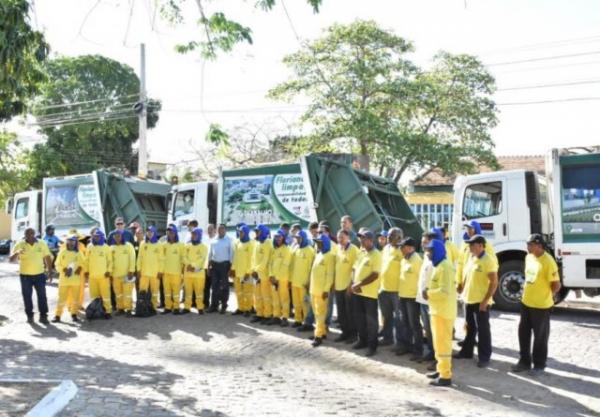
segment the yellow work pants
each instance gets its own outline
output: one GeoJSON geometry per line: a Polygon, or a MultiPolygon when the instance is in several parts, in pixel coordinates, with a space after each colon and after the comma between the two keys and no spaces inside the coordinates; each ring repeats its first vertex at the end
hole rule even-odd
{"type": "Polygon", "coordinates": [[[255,308],[257,316],[264,318],[270,318],[272,315],[272,309],[271,284],[268,278],[267,274],[259,273],[259,277],[260,281],[255,287],[254,296],[255,308]]]}
{"type": "Polygon", "coordinates": [[[180,302],[181,280],[181,274],[164,274],[163,279],[163,286],[165,297],[165,309],[170,310],[175,309],[179,309],[180,302]]]}
{"type": "Polygon", "coordinates": [[[294,321],[298,323],[303,323],[308,313],[308,306],[305,302],[306,289],[304,287],[300,287],[292,286],[292,301],[294,309],[294,321]]]}
{"type": "Polygon", "coordinates": [[[233,281],[234,285],[234,288],[238,304],[238,309],[243,312],[247,312],[251,311],[252,307],[252,300],[254,291],[254,287],[252,279],[250,277],[246,282],[242,282],[243,277],[235,277],[233,281]]]}
{"type": "Polygon", "coordinates": [[[81,285],[77,286],[77,291],[74,293],[69,293],[66,303],[70,305],[73,303],[75,303],[80,307],[84,305],[84,299],[85,281],[85,277],[83,273],[81,273],[80,276],[80,284],[81,285]]]}
{"type": "Polygon", "coordinates": [[[89,288],[90,298],[93,300],[97,298],[102,298],[103,303],[106,313],[110,314],[112,311],[111,299],[110,286],[110,279],[104,276],[98,277],[89,277],[89,288]]]}
{"type": "Polygon", "coordinates": [[[196,307],[199,311],[205,309],[204,300],[204,291],[206,278],[205,271],[197,272],[190,272],[186,271],[184,274],[184,284],[185,294],[184,307],[186,310],[190,310],[192,305],[192,298],[195,294],[195,299],[196,307]]]}
{"type": "Polygon", "coordinates": [[[313,312],[315,317],[315,331],[314,335],[321,338],[325,336],[327,332],[326,323],[327,310],[328,304],[327,299],[324,300],[322,294],[318,295],[313,295],[311,296],[313,312]]]}
{"type": "Polygon", "coordinates": [[[442,379],[451,379],[452,375],[451,363],[452,353],[452,337],[454,322],[454,320],[445,318],[438,315],[431,315],[431,324],[433,340],[433,346],[437,363],[437,371],[442,379]]]}
{"type": "Polygon", "coordinates": [[[113,290],[115,294],[117,307],[118,310],[132,311],[132,296],[133,290],[135,286],[135,282],[126,282],[125,277],[114,277],[112,282],[113,286],[113,290]]]}
{"type": "Polygon", "coordinates": [[[155,310],[158,306],[158,301],[159,297],[160,287],[159,279],[155,276],[146,276],[142,275],[140,278],[139,291],[150,291],[152,295],[152,303],[155,310]]]}
{"type": "Polygon", "coordinates": [[[272,284],[271,289],[272,289],[271,293],[273,310],[273,317],[279,318],[287,320],[290,315],[290,297],[289,286],[288,281],[284,281],[280,280],[278,284],[277,289],[272,284]]]}
{"type": "Polygon", "coordinates": [[[79,290],[80,285],[75,285],[63,286],[59,285],[58,292],[58,301],[56,309],[55,316],[61,317],[64,307],[68,304],[68,310],[72,316],[78,313],[79,306],[77,302],[79,290]]]}

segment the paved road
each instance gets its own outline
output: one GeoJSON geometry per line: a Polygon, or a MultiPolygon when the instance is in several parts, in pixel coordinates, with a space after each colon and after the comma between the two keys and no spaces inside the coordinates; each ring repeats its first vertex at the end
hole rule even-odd
{"type": "MultiPolygon", "coordinates": [[[[0,263],[0,339],[0,378],[32,378],[73,379],[81,390],[61,416],[260,416],[264,415],[333,416],[567,416],[600,415],[600,312],[591,310],[558,309],[553,317],[549,369],[545,376],[537,379],[508,373],[509,366],[517,359],[516,314],[494,313],[492,323],[495,351],[491,368],[480,371],[471,360],[456,363],[453,388],[431,389],[424,375],[425,367],[394,356],[386,347],[370,360],[343,346],[328,341],[318,349],[311,348],[308,341],[292,330],[251,325],[247,320],[228,315],[160,316],[148,319],[118,318],[75,325],[67,323],[47,327],[26,325],[14,265],[0,263]]],[[[48,291],[52,306],[56,299],[56,288],[50,285],[48,291]]]]}

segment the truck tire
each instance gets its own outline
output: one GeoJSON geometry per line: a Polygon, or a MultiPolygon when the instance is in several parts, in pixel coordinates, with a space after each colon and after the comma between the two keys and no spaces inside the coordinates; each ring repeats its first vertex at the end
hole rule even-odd
{"type": "Polygon", "coordinates": [[[524,268],[524,260],[510,260],[500,264],[498,275],[498,288],[494,296],[494,300],[496,308],[506,311],[519,312],[520,306],[525,281],[524,268]]]}

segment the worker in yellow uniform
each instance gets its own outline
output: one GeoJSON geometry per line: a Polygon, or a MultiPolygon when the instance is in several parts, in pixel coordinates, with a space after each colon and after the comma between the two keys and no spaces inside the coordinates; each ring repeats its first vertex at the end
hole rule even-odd
{"type": "Polygon", "coordinates": [[[352,282],[352,270],[359,254],[359,250],[351,241],[350,232],[344,229],[340,229],[337,234],[338,244],[338,249],[335,255],[336,261],[335,265],[334,288],[337,310],[337,314],[342,333],[333,341],[338,342],[353,343],[356,338],[356,327],[352,308],[350,287],[352,282]]]}
{"type": "Polygon", "coordinates": [[[329,293],[334,282],[335,266],[335,256],[331,250],[331,240],[328,235],[322,234],[315,239],[317,251],[311,271],[309,292],[311,297],[313,311],[315,316],[315,329],[312,346],[317,347],[322,344],[323,339],[326,338],[327,330],[326,322],[329,293]]]}
{"type": "MultiPolygon", "coordinates": [[[[402,230],[395,227],[388,231],[384,230],[379,233],[385,236],[385,245],[380,249],[382,261],[381,280],[381,288],[378,296],[379,306],[383,322],[383,327],[380,333],[382,339],[379,343],[380,346],[388,346],[396,343],[397,349],[401,349],[403,331],[401,325],[398,290],[399,286],[400,272],[400,266],[402,258],[402,253],[399,245],[402,238],[402,230]]],[[[381,238],[379,244],[383,243],[381,238]]]]}
{"type": "Polygon", "coordinates": [[[273,250],[269,267],[269,278],[271,286],[271,295],[273,316],[267,321],[262,323],[268,325],[274,325],[278,324],[284,327],[289,325],[288,321],[290,313],[290,300],[289,291],[290,283],[289,278],[291,258],[291,252],[286,242],[287,235],[284,231],[280,229],[275,234],[273,238],[273,250]]]}
{"type": "Polygon", "coordinates": [[[107,245],[104,233],[98,228],[92,236],[92,244],[88,248],[85,260],[85,276],[89,283],[89,291],[91,300],[101,297],[105,311],[105,319],[111,319],[112,307],[110,293],[110,279],[113,268],[112,263],[112,255],[110,247],[107,245]]]}
{"type": "Polygon", "coordinates": [[[137,263],[137,271],[139,282],[139,292],[150,291],[152,298],[152,303],[155,310],[158,306],[158,302],[160,290],[160,279],[162,279],[163,257],[163,250],[161,244],[158,240],[158,234],[154,226],[149,226],[146,230],[145,239],[140,245],[138,252],[137,263]]]}
{"type": "Polygon", "coordinates": [[[554,297],[561,289],[560,277],[556,261],[545,249],[546,244],[541,234],[531,234],[527,241],[527,248],[528,254],[525,260],[525,282],[522,301],[518,333],[520,350],[519,362],[511,368],[513,372],[529,371],[534,376],[542,374],[546,366],[548,351],[548,345],[550,330],[550,316],[551,310],[554,305],[554,297]],[[531,344],[533,332],[533,350],[531,344]]]}
{"type": "Polygon", "coordinates": [[[423,293],[423,297],[429,302],[429,308],[433,337],[433,343],[437,365],[437,371],[426,375],[434,380],[429,383],[434,386],[451,386],[452,370],[452,337],[454,322],[457,314],[456,295],[456,286],[454,280],[454,270],[446,255],[444,242],[433,238],[426,247],[426,253],[433,265],[433,271],[428,286],[423,293]]]}
{"type": "Polygon", "coordinates": [[[203,297],[204,295],[204,288],[206,281],[206,271],[208,256],[208,247],[202,243],[202,237],[203,233],[202,229],[196,227],[191,232],[191,241],[185,245],[184,254],[184,283],[185,297],[183,314],[190,313],[192,306],[193,296],[195,296],[195,304],[199,314],[203,314],[205,305],[203,297]]]}
{"type": "Polygon", "coordinates": [[[254,287],[251,276],[251,272],[252,259],[255,241],[250,239],[250,227],[244,223],[238,225],[237,230],[238,239],[234,242],[234,253],[230,275],[233,279],[234,289],[237,298],[238,308],[232,315],[238,315],[242,314],[246,317],[250,316],[253,304],[252,302],[254,287]]]}
{"type": "Polygon", "coordinates": [[[380,285],[380,276],[382,263],[380,251],[375,246],[375,236],[373,232],[366,228],[361,228],[357,234],[361,243],[361,250],[357,260],[354,266],[353,284],[351,288],[352,293],[352,300],[358,334],[358,341],[353,345],[353,349],[360,349],[367,348],[366,356],[371,356],[375,355],[378,344],[378,307],[377,302],[380,285]]]}
{"type": "Polygon", "coordinates": [[[408,352],[412,353],[410,361],[417,361],[421,359],[423,355],[423,331],[420,318],[420,304],[416,301],[417,296],[419,276],[422,264],[422,258],[416,251],[418,244],[413,238],[407,237],[398,243],[402,254],[402,258],[400,267],[399,292],[399,303],[400,307],[403,331],[401,337],[401,342],[397,354],[408,352]]]}
{"type": "Polygon", "coordinates": [[[251,322],[260,322],[265,321],[271,318],[272,314],[271,285],[268,275],[272,252],[274,248],[271,240],[269,239],[270,235],[270,229],[265,225],[261,224],[256,227],[255,234],[256,241],[254,248],[252,260],[251,273],[255,283],[254,300],[254,306],[256,314],[251,320],[251,322]]]}
{"type": "MultiPolygon", "coordinates": [[[[464,224],[465,230],[463,237],[463,241],[459,250],[458,257],[456,264],[456,279],[459,290],[459,292],[462,292],[462,287],[464,283],[464,267],[470,256],[470,246],[466,241],[476,235],[483,235],[482,232],[481,225],[476,220],[472,220],[464,224]]],[[[496,264],[498,267],[498,261],[492,244],[486,240],[485,251],[488,255],[496,264]]]]}
{"type": "Polygon", "coordinates": [[[59,273],[58,296],[58,301],[55,316],[52,322],[60,322],[64,307],[67,306],[73,321],[75,322],[79,321],[77,314],[79,307],[77,303],[80,288],[82,280],[80,274],[83,269],[84,257],[78,246],[78,236],[75,234],[68,236],[64,244],[60,250],[56,259],[55,266],[59,273]]]}
{"type": "Polygon", "coordinates": [[[185,249],[183,242],[179,242],[178,232],[175,225],[170,225],[167,229],[167,240],[163,244],[163,266],[162,270],[163,274],[163,285],[165,296],[165,308],[161,314],[180,314],[180,297],[182,282],[182,276],[184,263],[185,249]]]}
{"type": "MultiPolygon", "coordinates": [[[[446,232],[444,228],[439,228],[435,227],[430,230],[436,235],[438,240],[444,242],[446,252],[446,256],[449,262],[454,266],[456,265],[460,257],[460,253],[458,247],[453,242],[446,238],[446,232]]],[[[468,251],[468,244],[467,246],[467,253],[468,251]]]]}
{"type": "Polygon", "coordinates": [[[113,239],[114,245],[110,246],[112,252],[113,266],[111,277],[116,300],[117,311],[117,315],[125,314],[131,315],[133,307],[132,299],[132,295],[135,285],[135,275],[136,263],[135,250],[133,246],[130,242],[125,241],[123,230],[116,229],[113,234],[113,239]]]}
{"type": "Polygon", "coordinates": [[[294,322],[292,327],[296,328],[301,327],[308,313],[308,307],[305,303],[305,297],[307,293],[310,280],[310,274],[315,255],[314,250],[308,237],[304,229],[297,232],[295,239],[297,244],[294,248],[292,253],[291,268],[292,302],[294,310],[294,322]]]}
{"type": "Polygon", "coordinates": [[[493,296],[498,286],[497,263],[485,252],[486,240],[482,235],[475,235],[465,242],[470,245],[470,255],[464,267],[464,281],[459,288],[463,291],[463,295],[466,306],[465,310],[467,327],[466,335],[460,351],[453,356],[455,359],[472,358],[475,344],[477,339],[478,360],[477,367],[484,368],[489,365],[492,352],[492,343],[489,316],[489,311],[493,301],[493,296]]]}

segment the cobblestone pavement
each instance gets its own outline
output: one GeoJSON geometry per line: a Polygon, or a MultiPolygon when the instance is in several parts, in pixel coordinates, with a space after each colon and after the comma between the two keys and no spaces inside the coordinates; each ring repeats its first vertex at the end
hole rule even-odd
{"type": "MultiPolygon", "coordinates": [[[[518,376],[507,371],[517,357],[517,314],[493,313],[492,328],[495,349],[490,369],[479,370],[472,361],[455,361],[453,388],[429,388],[425,366],[394,356],[388,348],[381,348],[375,358],[366,358],[350,349],[328,341],[317,349],[310,347],[305,335],[293,330],[251,325],[247,320],[236,316],[213,314],[209,315],[161,316],[145,319],[119,317],[109,321],[97,321],[75,325],[69,322],[48,326],[26,324],[15,266],[0,262],[0,378],[72,379],[80,390],[61,416],[259,416],[266,415],[305,416],[545,416],[582,416],[600,415],[600,311],[558,308],[553,317],[548,371],[543,377],[518,376]]],[[[52,310],[56,300],[56,286],[47,287],[52,310]]]]}

